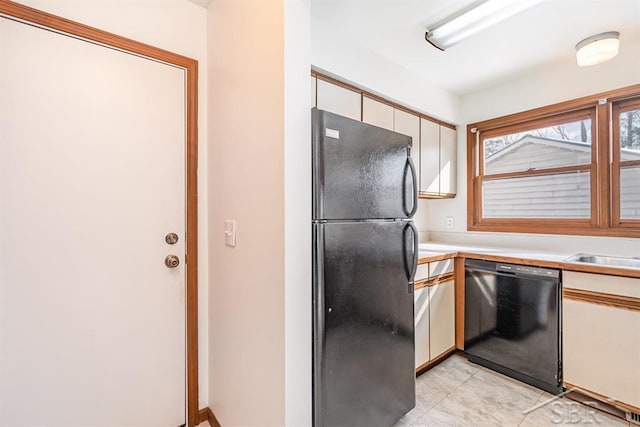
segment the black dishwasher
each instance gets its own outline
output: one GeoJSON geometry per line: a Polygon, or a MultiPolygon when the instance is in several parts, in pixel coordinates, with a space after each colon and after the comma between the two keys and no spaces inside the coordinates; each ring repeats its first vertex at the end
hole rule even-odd
{"type": "Polygon", "coordinates": [[[465,350],[470,361],[502,373],[554,394],[560,393],[562,389],[561,324],[561,290],[560,271],[555,269],[467,259],[465,263],[465,350]]]}

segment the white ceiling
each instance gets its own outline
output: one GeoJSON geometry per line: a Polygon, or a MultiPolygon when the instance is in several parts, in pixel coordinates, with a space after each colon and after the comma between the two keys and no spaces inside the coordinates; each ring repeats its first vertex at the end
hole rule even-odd
{"type": "Polygon", "coordinates": [[[210,5],[212,0],[186,0],[188,1],[195,4],[203,7],[206,8],[210,5]]]}
{"type": "Polygon", "coordinates": [[[548,0],[479,33],[442,53],[424,40],[425,29],[469,4],[475,0],[311,0],[311,15],[337,32],[381,56],[410,70],[455,93],[462,95],[495,85],[501,81],[558,62],[562,62],[575,55],[574,45],[584,38],[605,31],[620,31],[621,52],[627,46],[640,44],[640,0],[548,0]]]}

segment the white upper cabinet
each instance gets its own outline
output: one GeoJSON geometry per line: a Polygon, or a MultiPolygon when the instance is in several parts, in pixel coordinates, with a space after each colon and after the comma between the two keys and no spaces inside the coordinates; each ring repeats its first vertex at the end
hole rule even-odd
{"type": "Polygon", "coordinates": [[[317,106],[319,109],[331,112],[356,120],[361,120],[361,94],[318,78],[317,83],[317,106]]]}
{"type": "Polygon", "coordinates": [[[419,187],[420,193],[427,193],[431,195],[435,195],[439,194],[440,184],[439,166],[440,150],[440,125],[434,122],[425,119],[421,119],[421,178],[419,187]]]}
{"type": "Polygon", "coordinates": [[[312,106],[346,117],[398,132],[412,137],[413,145],[411,155],[416,171],[420,198],[432,198],[455,197],[457,189],[456,177],[457,173],[457,138],[455,129],[421,117],[416,113],[412,113],[393,107],[391,103],[386,103],[365,92],[349,89],[338,84],[327,81],[312,75],[310,93],[312,106]]]}
{"type": "Polygon", "coordinates": [[[416,168],[418,183],[420,182],[420,120],[419,116],[397,109],[394,109],[394,131],[412,137],[413,144],[411,154],[412,159],[416,168]]]}
{"type": "Polygon", "coordinates": [[[455,195],[457,190],[457,170],[456,166],[457,162],[457,144],[456,131],[448,127],[440,126],[440,164],[439,168],[440,184],[440,194],[445,195],[455,195]]]}
{"type": "Polygon", "coordinates": [[[365,96],[364,95],[362,102],[362,121],[370,124],[390,130],[394,130],[394,108],[389,105],[365,96]]]}
{"type": "Polygon", "coordinates": [[[456,163],[457,155],[457,151],[456,130],[425,119],[421,119],[421,169],[420,192],[421,196],[426,197],[451,197],[455,196],[457,188],[457,181],[456,177],[457,171],[456,163]]]}

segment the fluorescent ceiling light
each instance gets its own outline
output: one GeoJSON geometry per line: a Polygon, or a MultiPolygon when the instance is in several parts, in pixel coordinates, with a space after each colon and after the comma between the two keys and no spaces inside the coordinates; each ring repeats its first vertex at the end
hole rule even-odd
{"type": "Polygon", "coordinates": [[[619,33],[614,30],[609,32],[601,33],[587,38],[579,42],[576,46],[576,58],[578,66],[589,66],[599,64],[607,61],[618,55],[619,43],[619,33]]]}
{"type": "Polygon", "coordinates": [[[476,33],[524,10],[544,0],[481,0],[473,3],[468,7],[442,21],[426,32],[425,39],[434,46],[440,50],[444,50],[458,43],[476,33]]]}

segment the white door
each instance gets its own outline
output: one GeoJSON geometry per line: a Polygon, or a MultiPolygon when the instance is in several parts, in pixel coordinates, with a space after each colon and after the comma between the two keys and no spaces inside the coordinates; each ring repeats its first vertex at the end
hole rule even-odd
{"type": "Polygon", "coordinates": [[[0,18],[0,426],[177,426],[185,423],[185,70],[17,22],[0,18]],[[171,269],[164,265],[166,255],[178,255],[181,265],[171,269]],[[166,233],[176,233],[180,240],[172,246],[165,242],[166,233]]]}

